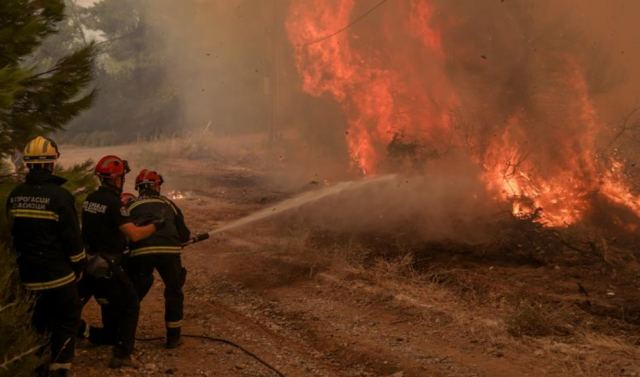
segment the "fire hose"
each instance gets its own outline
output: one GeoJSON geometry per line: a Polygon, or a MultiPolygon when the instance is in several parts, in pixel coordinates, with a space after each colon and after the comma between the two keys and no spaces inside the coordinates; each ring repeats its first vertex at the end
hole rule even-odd
{"type": "MultiPolygon", "coordinates": [[[[360,181],[350,182],[343,182],[331,187],[312,192],[307,192],[280,203],[226,224],[206,233],[201,233],[197,234],[181,245],[185,247],[208,239],[214,235],[237,227],[246,225],[251,223],[300,206],[326,197],[343,191],[343,190],[355,188],[375,182],[385,182],[395,180],[396,175],[386,175],[379,177],[360,181]]],[[[197,335],[185,334],[182,336],[203,339],[226,344],[239,349],[265,366],[276,373],[280,377],[285,376],[275,368],[264,361],[254,354],[237,344],[226,339],[210,337],[205,335],[197,335]]],[[[143,338],[137,340],[146,341],[161,340],[163,337],[155,338],[143,338]]]]}
{"type": "Polygon", "coordinates": [[[206,240],[210,238],[210,234],[208,233],[200,233],[191,238],[187,241],[183,243],[182,244],[183,247],[185,247],[190,245],[196,243],[206,240]]]}
{"type": "Polygon", "coordinates": [[[349,181],[343,182],[327,187],[321,189],[304,192],[299,195],[253,213],[241,218],[222,225],[221,226],[206,233],[202,233],[198,234],[186,242],[181,245],[186,246],[209,239],[211,236],[259,221],[270,217],[302,206],[348,190],[356,189],[368,184],[394,182],[398,176],[391,174],[382,176],[355,181],[349,181]]]}
{"type": "MultiPolygon", "coordinates": [[[[182,337],[187,337],[212,341],[222,343],[233,347],[240,350],[266,367],[274,372],[280,377],[287,377],[277,369],[265,361],[255,354],[238,344],[226,339],[213,337],[205,335],[183,334],[182,337]]],[[[208,233],[199,233],[181,245],[184,247],[209,239],[211,235],[208,233]]],[[[140,341],[150,341],[163,340],[165,337],[155,337],[151,338],[136,338],[140,341]]]]}
{"type": "MultiPolygon", "coordinates": [[[[225,344],[233,347],[240,350],[244,353],[275,373],[280,377],[286,377],[283,373],[265,361],[255,354],[238,344],[229,340],[222,338],[218,338],[205,335],[189,334],[183,334],[180,336],[191,338],[207,340],[211,341],[225,344]]],[[[149,338],[136,338],[136,340],[141,341],[153,341],[164,340],[164,337],[151,337],[149,338]]]]}

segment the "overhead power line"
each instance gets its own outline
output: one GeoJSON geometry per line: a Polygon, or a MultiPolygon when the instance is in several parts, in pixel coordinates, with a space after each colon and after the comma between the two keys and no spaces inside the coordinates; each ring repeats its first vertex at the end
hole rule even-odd
{"type": "Polygon", "coordinates": [[[322,42],[335,36],[341,33],[354,25],[362,20],[368,16],[381,6],[389,0],[382,0],[365,12],[356,18],[348,24],[332,33],[312,41],[303,44],[304,47],[314,44],[322,42]]]}

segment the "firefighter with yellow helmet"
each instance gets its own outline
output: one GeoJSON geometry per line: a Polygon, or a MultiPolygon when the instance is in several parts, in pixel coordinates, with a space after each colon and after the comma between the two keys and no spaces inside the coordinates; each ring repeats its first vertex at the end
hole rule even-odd
{"type": "Polygon", "coordinates": [[[29,141],[24,150],[23,159],[29,171],[24,182],[16,187],[8,197],[6,207],[11,229],[13,249],[16,254],[20,278],[25,288],[33,293],[36,299],[33,314],[33,323],[36,330],[50,338],[50,361],[38,371],[41,376],[67,376],[74,356],[76,330],[79,324],[81,307],[76,282],[81,278],[86,259],[73,195],[62,187],[66,180],[53,174],[53,170],[59,155],[58,147],[54,141],[41,135],[29,141]]]}

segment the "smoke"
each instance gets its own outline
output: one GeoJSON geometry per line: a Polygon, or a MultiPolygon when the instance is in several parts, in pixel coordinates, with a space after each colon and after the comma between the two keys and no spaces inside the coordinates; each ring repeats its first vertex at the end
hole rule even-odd
{"type": "Polygon", "coordinates": [[[392,180],[371,183],[356,190],[347,191],[325,199],[321,202],[303,207],[289,215],[289,219],[313,229],[341,234],[356,233],[373,233],[379,235],[409,235],[416,240],[435,241],[454,239],[459,242],[478,243],[488,240],[496,223],[508,217],[510,209],[489,196],[478,179],[480,172],[476,167],[459,160],[447,159],[448,160],[428,163],[428,175],[401,175],[392,180]]]}
{"type": "MultiPolygon", "coordinates": [[[[637,85],[640,81],[640,53],[633,47],[640,36],[634,17],[640,7],[634,0],[619,0],[607,3],[573,0],[564,2],[511,0],[480,2],[469,0],[443,1],[427,1],[433,10],[428,19],[409,19],[414,1],[389,1],[363,20],[318,46],[327,49],[336,40],[349,43],[382,74],[392,69],[402,73],[401,82],[429,93],[422,98],[408,98],[423,107],[436,105],[444,108],[443,92],[452,91],[461,99],[451,107],[461,109],[477,126],[499,124],[521,108],[530,109],[532,114],[540,118],[538,123],[567,125],[561,120],[549,122],[535,105],[542,98],[559,98],[569,90],[553,79],[565,69],[561,55],[570,56],[584,69],[590,92],[605,123],[614,123],[638,102],[637,85]],[[444,57],[439,60],[430,56],[415,33],[407,30],[408,21],[429,26],[439,36],[444,57]]],[[[330,144],[333,151],[345,150],[346,115],[343,108],[328,96],[312,97],[302,91],[302,81],[296,68],[292,38],[304,39],[309,36],[287,34],[286,23],[296,22],[292,8],[312,5],[316,7],[353,3],[353,10],[337,23],[319,26],[340,28],[373,5],[374,1],[331,0],[315,3],[311,1],[190,0],[182,1],[159,0],[146,2],[147,18],[150,24],[149,38],[163,45],[168,78],[184,104],[184,128],[210,127],[223,133],[262,132],[294,132],[297,140],[308,138],[320,144],[330,144]]],[[[413,89],[393,88],[393,94],[399,96],[415,94],[413,89]]],[[[318,29],[317,35],[327,35],[335,29],[318,29]]],[[[394,124],[404,120],[391,119],[394,124]]]]}
{"type": "Polygon", "coordinates": [[[499,0],[482,2],[471,0],[423,0],[389,1],[343,31],[333,35],[379,1],[331,0],[252,1],[248,0],[157,0],[146,2],[150,24],[149,37],[163,46],[168,80],[184,105],[183,130],[207,128],[218,134],[263,133],[276,158],[294,171],[331,178],[348,172],[354,176],[408,170],[417,176],[397,198],[407,198],[412,190],[418,193],[446,191],[452,195],[440,200],[407,201],[409,209],[389,195],[392,207],[427,216],[422,223],[438,223],[457,202],[464,203],[460,208],[473,208],[463,198],[484,197],[515,201],[514,213],[544,207],[551,225],[574,223],[589,211],[588,196],[601,188],[601,182],[608,178],[608,200],[623,204],[633,200],[626,176],[635,170],[629,161],[640,157],[626,135],[616,138],[620,121],[639,101],[636,89],[640,83],[640,52],[634,47],[640,36],[634,17],[640,7],[634,0],[617,0],[612,2],[499,0]],[[614,176],[610,175],[611,156],[627,164],[614,176]],[[482,186],[486,194],[477,194],[482,186]]]}
{"type": "MultiPolygon", "coordinates": [[[[610,173],[622,158],[608,151],[613,129],[598,108],[621,82],[619,73],[612,64],[611,46],[600,45],[588,19],[585,12],[592,9],[579,3],[570,8],[550,2],[503,1],[490,4],[467,1],[414,0],[403,2],[386,2],[375,17],[369,17],[367,29],[360,24],[330,38],[323,37],[364,11],[362,3],[346,0],[292,2],[286,24],[304,91],[315,97],[329,96],[339,103],[347,119],[347,143],[354,167],[367,174],[385,171],[398,165],[388,163],[400,151],[415,161],[415,156],[440,158],[450,150],[466,149],[470,159],[484,168],[482,178],[488,189],[504,200],[514,202],[514,214],[529,214],[542,207],[545,211],[543,222],[553,226],[572,224],[582,219],[590,209],[589,194],[599,190],[613,202],[620,203],[620,192],[629,189],[624,177],[611,178],[610,173]],[[600,190],[603,186],[616,188],[612,190],[600,190]]],[[[633,200],[623,200],[625,205],[634,208],[633,200]]]]}
{"type": "MultiPolygon", "coordinates": [[[[508,0],[484,2],[460,0],[456,1],[429,1],[434,11],[429,20],[416,19],[416,23],[429,23],[441,38],[444,57],[439,63],[426,53],[416,35],[405,30],[413,1],[389,1],[363,20],[330,40],[317,45],[325,50],[336,40],[350,43],[379,70],[401,72],[403,82],[431,93],[423,98],[411,98],[424,107],[435,101],[442,106],[444,90],[453,90],[461,99],[454,107],[460,109],[478,125],[498,125],[521,108],[528,108],[546,124],[567,124],[561,120],[549,122],[543,114],[535,114],[536,97],[560,97],[568,91],[552,77],[564,70],[560,55],[571,56],[584,68],[590,91],[598,105],[598,112],[606,123],[614,123],[638,101],[635,89],[640,81],[640,55],[633,46],[639,35],[633,16],[640,6],[632,0],[620,0],[606,4],[574,0],[569,2],[508,0]]],[[[291,38],[305,39],[305,35],[286,35],[285,24],[292,21],[291,7],[314,4],[306,1],[189,0],[180,2],[159,0],[147,3],[154,38],[163,41],[169,77],[185,108],[185,128],[209,126],[224,133],[262,131],[293,132],[323,144],[332,144],[332,151],[345,150],[345,114],[341,107],[325,95],[313,99],[301,90],[302,81],[296,69],[291,38]]],[[[320,26],[340,28],[376,2],[357,1],[350,12],[336,23],[320,26]]],[[[333,0],[321,2],[326,6],[351,2],[333,0]]],[[[393,88],[394,95],[411,95],[398,88],[393,88]]],[[[319,29],[317,35],[328,35],[333,29],[319,29]]],[[[396,124],[403,119],[391,119],[396,124]]]]}
{"type": "Polygon", "coordinates": [[[158,0],[147,2],[147,11],[152,23],[153,36],[164,42],[166,65],[169,69],[168,77],[181,97],[185,107],[186,127],[202,128],[209,124],[211,128],[226,133],[269,131],[276,61],[283,52],[277,51],[276,38],[280,44],[283,40],[278,34],[278,17],[284,17],[284,8],[272,2],[241,1],[189,0],[184,1],[158,0]]]}

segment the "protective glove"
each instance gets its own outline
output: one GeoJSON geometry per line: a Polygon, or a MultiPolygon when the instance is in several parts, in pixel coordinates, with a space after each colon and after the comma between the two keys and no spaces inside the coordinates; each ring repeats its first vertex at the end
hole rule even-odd
{"type": "Polygon", "coordinates": [[[111,273],[111,266],[108,260],[99,255],[90,255],[88,258],[88,264],[87,262],[86,272],[90,275],[96,278],[103,278],[108,277],[111,273]]]}
{"type": "Polygon", "coordinates": [[[155,225],[156,231],[158,231],[164,228],[165,224],[166,224],[164,219],[160,218],[155,218],[157,219],[154,219],[149,223],[155,225]]]}

